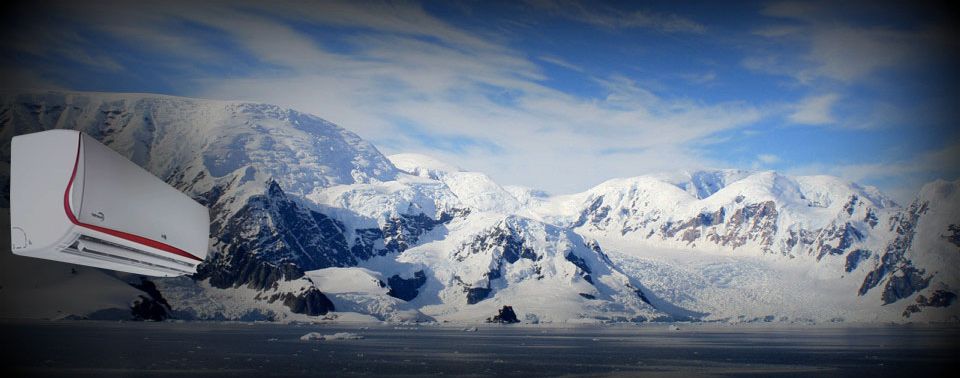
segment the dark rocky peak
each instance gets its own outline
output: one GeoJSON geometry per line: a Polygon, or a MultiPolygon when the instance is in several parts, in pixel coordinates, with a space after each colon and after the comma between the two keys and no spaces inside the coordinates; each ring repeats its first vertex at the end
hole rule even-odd
{"type": "Polygon", "coordinates": [[[213,285],[219,287],[234,287],[245,285],[259,289],[271,287],[276,281],[300,278],[304,271],[334,266],[354,266],[359,260],[350,253],[344,234],[344,226],[334,219],[301,205],[298,200],[287,196],[276,181],[271,180],[266,183],[266,194],[251,196],[240,210],[230,215],[215,234],[218,238],[212,258],[202,265],[199,277],[210,277],[213,285]]]}
{"type": "Polygon", "coordinates": [[[285,194],[277,181],[273,179],[271,179],[266,182],[267,188],[266,192],[268,197],[273,198],[280,198],[285,196],[285,194]]]}
{"type": "Polygon", "coordinates": [[[368,228],[353,230],[355,235],[351,249],[352,253],[357,257],[364,260],[374,256],[381,256],[391,253],[400,253],[418,244],[422,235],[456,219],[465,217],[470,213],[470,209],[462,209],[456,208],[443,211],[434,219],[424,213],[412,214],[400,214],[387,219],[380,228],[368,228]],[[382,241],[382,248],[378,243],[382,241]]]}
{"type": "Polygon", "coordinates": [[[511,324],[520,322],[512,306],[505,305],[499,310],[497,315],[487,319],[487,323],[494,323],[511,324]]]}
{"type": "Polygon", "coordinates": [[[591,276],[592,271],[590,267],[584,259],[576,255],[572,251],[568,251],[565,255],[565,259],[577,267],[580,274],[583,279],[592,285],[594,283],[591,276]]]}
{"type": "Polygon", "coordinates": [[[509,263],[514,263],[523,258],[535,261],[540,259],[535,250],[526,244],[522,235],[523,231],[514,226],[511,222],[502,221],[485,232],[479,234],[473,239],[467,243],[460,246],[456,254],[458,260],[463,261],[468,255],[490,251],[499,252],[499,257],[509,263]]]}

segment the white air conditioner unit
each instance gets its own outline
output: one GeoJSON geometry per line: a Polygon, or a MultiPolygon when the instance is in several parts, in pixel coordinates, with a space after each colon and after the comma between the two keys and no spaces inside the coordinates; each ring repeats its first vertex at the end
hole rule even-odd
{"type": "Polygon", "coordinates": [[[194,273],[208,252],[209,218],[208,209],[92,138],[78,131],[68,130],[52,130],[19,136],[12,138],[10,203],[12,251],[16,254],[151,276],[176,276],[194,273]]]}

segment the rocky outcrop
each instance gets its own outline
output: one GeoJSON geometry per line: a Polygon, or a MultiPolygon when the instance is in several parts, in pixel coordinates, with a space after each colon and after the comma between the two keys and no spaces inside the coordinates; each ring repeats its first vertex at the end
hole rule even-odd
{"type": "Polygon", "coordinates": [[[390,277],[387,284],[390,289],[387,294],[391,296],[405,301],[409,301],[417,297],[419,293],[418,289],[426,283],[427,278],[423,270],[421,270],[414,273],[414,277],[407,279],[402,278],[400,275],[395,275],[390,277]]]}
{"type": "Polygon", "coordinates": [[[365,260],[375,256],[381,256],[392,253],[400,253],[417,244],[421,236],[439,226],[448,223],[454,219],[464,217],[470,213],[469,209],[454,209],[442,212],[434,219],[422,213],[413,215],[409,214],[399,214],[388,218],[380,228],[370,228],[358,229],[354,231],[355,236],[353,245],[351,249],[352,254],[359,259],[365,260]],[[383,248],[377,248],[382,241],[383,248]]]}
{"type": "Polygon", "coordinates": [[[139,295],[137,299],[130,305],[132,320],[138,320],[161,321],[170,317],[172,311],[170,305],[162,295],[153,282],[141,276],[139,283],[130,283],[130,285],[146,293],[146,295],[139,295]]]}
{"type": "Polygon", "coordinates": [[[845,271],[848,273],[852,272],[858,268],[861,262],[871,257],[872,253],[868,250],[862,249],[858,249],[849,253],[846,257],[845,267],[845,271]]]}
{"type": "Polygon", "coordinates": [[[569,251],[564,255],[566,260],[570,262],[578,268],[578,271],[583,279],[591,284],[594,284],[591,275],[591,270],[584,259],[576,255],[571,251],[569,251]]]}
{"type": "Polygon", "coordinates": [[[891,231],[895,232],[895,238],[888,244],[875,268],[868,273],[857,293],[862,296],[882,282],[886,282],[883,289],[882,298],[884,303],[888,304],[911,295],[927,287],[929,278],[922,269],[917,269],[905,255],[912,245],[918,222],[920,218],[928,209],[928,202],[914,201],[906,210],[895,215],[891,222],[891,231]]]}
{"type": "Polygon", "coordinates": [[[497,255],[508,263],[515,263],[521,258],[527,259],[533,261],[539,260],[539,257],[533,249],[525,245],[523,237],[519,235],[519,232],[507,222],[502,222],[488,231],[477,236],[468,243],[461,245],[455,254],[457,260],[462,262],[471,254],[479,253],[485,251],[498,251],[497,255]]]}
{"type": "Polygon", "coordinates": [[[279,280],[290,280],[302,277],[304,271],[333,266],[352,266],[359,260],[351,254],[344,237],[344,227],[338,222],[322,214],[305,208],[286,196],[276,181],[270,181],[265,194],[251,197],[245,206],[235,213],[228,215],[221,229],[212,234],[217,235],[216,252],[199,269],[196,279],[210,278],[212,286],[223,288],[245,286],[260,290],[268,288],[279,280]]]}
{"type": "Polygon", "coordinates": [[[769,252],[774,242],[774,237],[777,232],[778,213],[776,204],[772,201],[767,201],[759,203],[750,204],[736,210],[731,215],[726,225],[727,231],[723,234],[708,238],[720,245],[735,248],[745,245],[749,241],[753,241],[759,244],[764,250],[769,252]]]}
{"type": "Polygon", "coordinates": [[[811,254],[815,255],[818,261],[828,255],[842,255],[854,244],[864,239],[864,234],[848,221],[840,226],[833,225],[823,230],[811,248],[811,254]]]}
{"type": "Polygon", "coordinates": [[[929,298],[923,295],[918,295],[915,301],[916,303],[909,306],[905,309],[902,315],[905,317],[909,318],[912,314],[920,312],[925,307],[947,307],[952,305],[956,302],[957,296],[955,293],[943,290],[935,290],[929,298]]]}
{"type": "Polygon", "coordinates": [[[946,240],[960,248],[960,226],[954,224],[948,225],[948,233],[943,236],[946,240]]]}
{"type": "Polygon", "coordinates": [[[499,310],[497,315],[487,319],[487,322],[492,323],[499,323],[508,324],[519,323],[520,321],[514,311],[512,306],[507,306],[505,305],[499,310]]]}
{"type": "Polygon", "coordinates": [[[334,305],[324,294],[314,287],[310,287],[299,293],[289,293],[279,294],[271,298],[270,303],[280,299],[284,305],[291,309],[292,312],[313,316],[323,315],[335,310],[334,305]]]}

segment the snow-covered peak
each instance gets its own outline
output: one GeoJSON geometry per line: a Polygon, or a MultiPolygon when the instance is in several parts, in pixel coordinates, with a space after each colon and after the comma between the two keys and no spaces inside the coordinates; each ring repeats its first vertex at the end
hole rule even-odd
{"type": "Polygon", "coordinates": [[[654,176],[637,176],[639,177],[621,178],[617,178],[608,180],[582,193],[572,195],[569,197],[574,197],[595,198],[603,196],[624,197],[630,197],[639,196],[651,198],[656,198],[660,201],[677,202],[688,202],[697,199],[685,191],[681,188],[654,176]]]}
{"type": "Polygon", "coordinates": [[[805,197],[813,206],[831,208],[838,205],[842,205],[850,201],[851,196],[857,196],[861,199],[869,201],[871,205],[878,208],[895,207],[897,204],[880,192],[877,188],[870,186],[863,187],[855,183],[849,182],[834,176],[818,175],[814,176],[800,176],[793,178],[800,186],[801,190],[805,197]]]}
{"type": "Polygon", "coordinates": [[[772,171],[765,171],[751,174],[726,186],[704,200],[705,202],[720,204],[747,201],[753,203],[768,201],[773,201],[782,205],[793,205],[806,206],[806,202],[800,185],[794,180],[788,177],[772,171]]]}
{"type": "Polygon", "coordinates": [[[535,202],[541,202],[549,198],[549,194],[545,191],[528,187],[513,185],[503,185],[503,189],[509,193],[522,205],[526,206],[535,202]]]}
{"type": "Polygon", "coordinates": [[[463,171],[459,167],[441,161],[432,157],[425,155],[413,153],[402,153],[388,156],[389,160],[399,169],[404,172],[413,175],[438,180],[450,173],[463,171]]]}
{"type": "Polygon", "coordinates": [[[732,183],[742,179],[752,174],[752,171],[731,169],[688,171],[676,173],[663,173],[652,176],[677,186],[697,198],[703,199],[708,197],[732,183]]]}
{"type": "Polygon", "coordinates": [[[509,192],[484,173],[465,171],[453,165],[442,162],[434,158],[418,154],[407,153],[392,155],[389,158],[397,168],[406,173],[427,179],[440,181],[453,193],[462,205],[462,207],[507,214],[518,212],[521,206],[520,202],[509,192]]]}

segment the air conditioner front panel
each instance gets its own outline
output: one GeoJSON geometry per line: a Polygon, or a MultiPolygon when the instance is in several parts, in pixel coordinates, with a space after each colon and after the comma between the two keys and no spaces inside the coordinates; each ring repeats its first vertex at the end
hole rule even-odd
{"type": "MultiPolygon", "coordinates": [[[[17,254],[26,254],[32,251],[47,250],[51,249],[65,237],[74,226],[65,215],[64,202],[65,191],[72,175],[77,157],[79,132],[70,130],[53,130],[44,132],[17,136],[12,139],[11,147],[10,186],[10,207],[11,225],[12,251],[17,254]]],[[[76,195],[71,201],[77,202],[76,195]]]]}
{"type": "Polygon", "coordinates": [[[15,136],[11,144],[11,247],[15,254],[153,276],[173,276],[193,273],[206,255],[208,244],[209,217],[207,209],[98,142],[74,130],[51,130],[37,133],[15,136]]]}
{"type": "Polygon", "coordinates": [[[206,208],[194,202],[186,196],[107,147],[83,134],[82,139],[82,156],[83,177],[76,180],[75,185],[82,185],[83,195],[76,217],[80,223],[137,236],[186,252],[200,259],[204,259],[208,244],[209,217],[206,208]]]}

